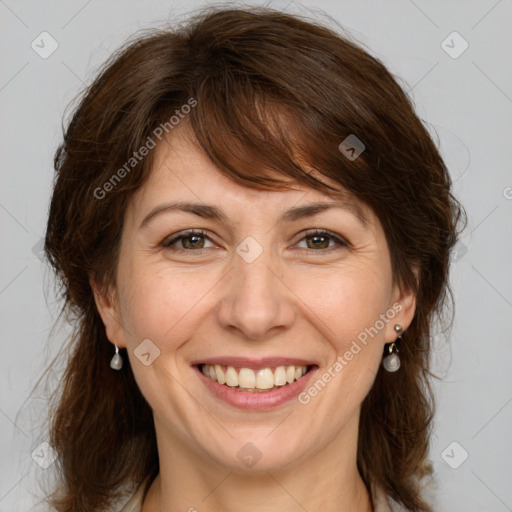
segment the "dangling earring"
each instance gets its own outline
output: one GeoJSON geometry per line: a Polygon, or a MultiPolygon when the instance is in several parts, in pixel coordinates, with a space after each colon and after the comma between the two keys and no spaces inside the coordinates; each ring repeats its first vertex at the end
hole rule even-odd
{"type": "Polygon", "coordinates": [[[119,353],[119,349],[116,343],[115,345],[115,353],[111,360],[110,365],[111,368],[118,371],[122,369],[123,365],[123,361],[122,357],[119,353]]]}
{"type": "Polygon", "coordinates": [[[384,368],[389,372],[393,372],[397,371],[400,367],[400,359],[398,355],[399,350],[396,344],[401,339],[403,332],[403,328],[399,323],[394,326],[396,332],[398,336],[394,342],[390,343],[388,348],[389,354],[384,358],[382,363],[384,368]]]}

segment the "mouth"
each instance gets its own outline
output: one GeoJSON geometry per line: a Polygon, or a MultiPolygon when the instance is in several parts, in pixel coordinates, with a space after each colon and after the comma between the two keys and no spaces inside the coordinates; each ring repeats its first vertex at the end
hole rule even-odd
{"type": "Polygon", "coordinates": [[[320,368],[316,362],[304,359],[285,357],[266,357],[258,359],[230,356],[219,356],[206,359],[194,361],[190,363],[199,379],[213,398],[230,406],[247,411],[267,411],[293,402],[313,378],[320,368]]]}
{"type": "Polygon", "coordinates": [[[217,364],[201,363],[196,365],[203,375],[209,379],[238,392],[253,393],[268,393],[289,386],[295,382],[300,380],[307,374],[317,366],[313,364],[305,365],[285,365],[258,367],[260,368],[217,364]]]}

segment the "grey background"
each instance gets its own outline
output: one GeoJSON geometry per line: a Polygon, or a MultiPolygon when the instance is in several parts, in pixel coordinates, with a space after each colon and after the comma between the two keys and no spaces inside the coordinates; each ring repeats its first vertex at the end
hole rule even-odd
{"type": "MultiPolygon", "coordinates": [[[[302,8],[293,2],[276,0],[270,5],[293,12],[321,9],[337,20],[399,76],[415,102],[418,113],[439,137],[439,144],[453,176],[455,193],[467,209],[469,223],[456,254],[452,277],[457,311],[449,344],[437,336],[435,348],[436,371],[443,379],[436,384],[438,408],[431,450],[437,484],[436,511],[512,511],[512,371],[512,275],[509,256],[512,252],[512,178],[511,167],[512,71],[510,66],[512,9],[511,0],[449,1],[404,0],[382,1],[302,1],[302,8]],[[454,30],[470,45],[459,57],[453,59],[441,45],[454,30]]],[[[57,306],[51,287],[51,276],[38,256],[51,189],[53,153],[61,137],[61,123],[65,108],[113,50],[138,29],[170,21],[205,2],[134,1],[50,1],[0,0],[0,122],[1,156],[0,220],[2,247],[0,254],[0,317],[2,334],[0,364],[0,512],[36,510],[37,482],[50,474],[40,464],[51,461],[51,452],[39,444],[45,439],[41,424],[47,405],[41,391],[28,401],[29,393],[53,355],[57,354],[66,333],[60,328],[50,339],[50,329],[56,318],[57,306]],[[31,48],[32,41],[42,46],[40,34],[46,30],[59,44],[57,50],[45,60],[31,48]]],[[[457,35],[446,40],[443,47],[456,54],[464,47],[457,35]]]]}

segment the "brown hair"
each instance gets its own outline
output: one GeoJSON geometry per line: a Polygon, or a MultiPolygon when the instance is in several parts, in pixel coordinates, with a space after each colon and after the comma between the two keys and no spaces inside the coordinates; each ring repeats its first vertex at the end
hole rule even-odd
{"type": "Polygon", "coordinates": [[[448,288],[449,253],[455,241],[461,209],[452,196],[450,178],[438,150],[414,110],[410,100],[384,65],[349,39],[317,23],[265,8],[243,9],[207,9],[177,29],[152,30],[127,44],[113,55],[83,95],[55,155],[56,180],[48,220],[45,251],[58,277],[65,303],[64,310],[73,313],[76,329],[57,404],[52,412],[51,443],[58,453],[63,490],[51,503],[61,512],[98,510],[112,502],[123,483],[137,483],[158,473],[158,458],[151,409],[137,388],[130,366],[114,373],[108,365],[113,353],[92,295],[90,277],[104,289],[113,286],[124,213],[131,196],[145,181],[154,161],[154,151],[127,169],[126,162],[164,126],[171,133],[170,117],[184,105],[193,103],[184,120],[201,148],[222,173],[242,185],[259,189],[283,187],[283,176],[328,193],[333,191],[313,176],[311,168],[332,179],[373,209],[383,225],[390,251],[395,282],[415,290],[418,306],[412,323],[402,339],[400,370],[393,374],[380,370],[371,391],[362,404],[357,466],[367,486],[381,485],[387,494],[412,511],[430,511],[420,494],[419,478],[425,474],[433,404],[429,381],[429,350],[433,315],[441,311],[448,288]],[[337,146],[352,133],[366,145],[358,159],[349,159],[337,146]]]}

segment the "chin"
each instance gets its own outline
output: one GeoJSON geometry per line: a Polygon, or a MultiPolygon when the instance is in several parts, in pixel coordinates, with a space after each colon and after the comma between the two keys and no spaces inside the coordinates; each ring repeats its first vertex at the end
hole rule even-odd
{"type": "Polygon", "coordinates": [[[305,457],[304,436],[294,429],[296,436],[291,436],[284,430],[278,434],[277,430],[273,432],[278,423],[273,426],[249,431],[245,429],[241,432],[234,429],[229,430],[233,437],[227,441],[224,435],[218,445],[212,445],[211,440],[205,448],[209,458],[215,461],[218,465],[236,473],[249,474],[255,474],[286,469],[293,466],[301,458],[305,457]]]}

